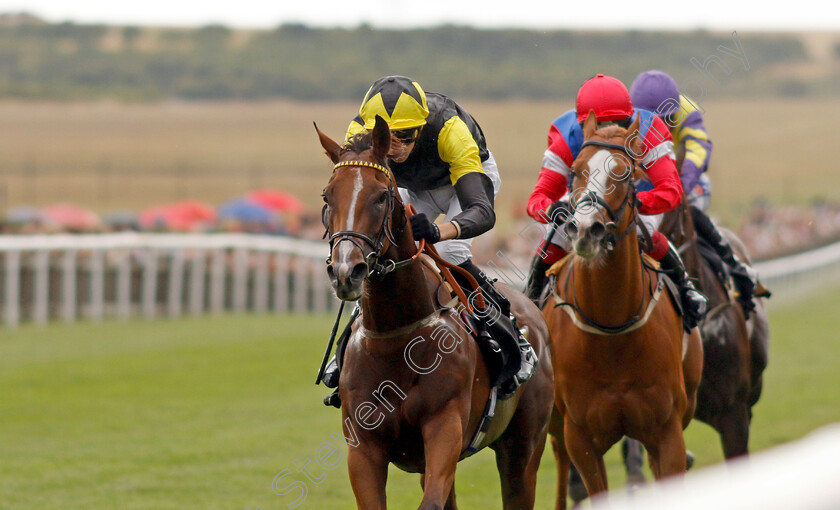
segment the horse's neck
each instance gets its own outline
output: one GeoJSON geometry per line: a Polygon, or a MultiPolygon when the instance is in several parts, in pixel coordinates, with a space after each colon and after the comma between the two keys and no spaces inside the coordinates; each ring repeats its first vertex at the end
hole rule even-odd
{"type": "Polygon", "coordinates": [[[641,261],[637,236],[634,225],[630,225],[631,231],[601,260],[585,263],[581,259],[577,259],[574,268],[574,298],[577,305],[588,317],[608,325],[616,325],[628,320],[637,312],[645,291],[643,284],[641,261]]]}
{"type": "MultiPolygon", "coordinates": [[[[427,281],[427,276],[419,260],[398,269],[380,278],[369,279],[365,284],[365,288],[361,301],[363,326],[368,330],[379,333],[385,333],[423,319],[435,311],[434,299],[427,281]]],[[[408,229],[404,229],[397,246],[390,248],[387,255],[396,262],[408,259],[417,251],[408,229]]]]}

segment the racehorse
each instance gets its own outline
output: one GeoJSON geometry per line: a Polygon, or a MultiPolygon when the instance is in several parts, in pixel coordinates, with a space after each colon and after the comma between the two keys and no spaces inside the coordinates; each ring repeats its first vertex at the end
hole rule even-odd
{"type": "MultiPolygon", "coordinates": [[[[701,242],[697,235],[685,200],[681,206],[666,215],[660,228],[680,249],[687,271],[698,283],[698,288],[709,298],[709,312],[700,327],[704,350],[704,365],[695,417],[711,426],[719,433],[725,458],[729,459],[748,453],[749,428],[752,414],[750,409],[760,398],[762,387],[762,374],[767,365],[769,345],[769,325],[762,298],[754,298],[755,310],[746,318],[742,308],[717,275],[723,265],[716,271],[701,254],[701,242]]],[[[750,263],[745,247],[731,231],[721,229],[740,259],[750,263]]]]}
{"type": "Polygon", "coordinates": [[[603,454],[625,435],[640,440],[649,454],[650,465],[656,479],[685,472],[686,454],[682,431],[692,418],[702,367],[702,347],[697,329],[684,336],[682,320],[657,272],[642,263],[636,229],[635,178],[640,175],[633,154],[640,154],[639,118],[627,129],[616,126],[598,127],[593,112],[584,123],[584,144],[572,167],[572,203],[574,212],[566,227],[574,246],[574,253],[551,268],[556,277],[553,290],[543,310],[551,337],[555,376],[555,412],[550,429],[558,470],[557,509],[565,508],[569,459],[578,467],[588,492],[593,495],[608,490],[603,454]]]}
{"type": "Polygon", "coordinates": [[[457,461],[488,445],[495,450],[505,509],[533,509],[537,469],[545,446],[547,425],[553,402],[553,376],[547,343],[548,332],[539,310],[522,294],[500,284],[519,323],[529,329],[529,339],[541,360],[532,378],[517,389],[512,397],[497,401],[480,349],[456,308],[439,306],[436,296],[441,282],[436,273],[420,262],[405,211],[386,157],[391,143],[390,131],[384,119],[378,118],[371,134],[353,138],[342,147],[318,130],[320,142],[334,166],[334,172],[324,191],[326,206],[324,217],[331,245],[327,271],[336,294],[341,300],[360,300],[361,312],[348,340],[339,383],[344,431],[349,447],[347,459],[350,480],[359,510],[386,509],[386,481],[389,462],[408,472],[421,473],[423,496],[419,509],[456,509],[454,481],[457,461]],[[493,403],[496,416],[489,422],[484,418],[493,403]]]}

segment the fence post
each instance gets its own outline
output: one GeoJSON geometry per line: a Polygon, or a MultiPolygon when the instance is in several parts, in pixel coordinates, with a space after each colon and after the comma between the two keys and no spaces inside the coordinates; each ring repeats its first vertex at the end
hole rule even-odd
{"type": "Polygon", "coordinates": [[[100,249],[92,249],[90,256],[90,290],[91,294],[90,311],[90,318],[95,321],[101,321],[104,315],[104,287],[105,283],[104,270],[104,252],[100,249]]]}
{"type": "Polygon", "coordinates": [[[182,310],[182,294],[184,278],[184,248],[176,248],[172,250],[169,269],[167,304],[169,316],[174,317],[180,317],[182,310]]]}
{"type": "Polygon", "coordinates": [[[275,259],[274,270],[274,309],[276,313],[287,313],[289,309],[289,256],[283,253],[276,253],[274,259],[275,259]]]}
{"type": "Polygon", "coordinates": [[[76,318],[77,286],[76,284],[77,272],[77,250],[68,249],[62,256],[62,317],[65,322],[74,322],[76,318]]]}
{"type": "Polygon", "coordinates": [[[35,265],[34,297],[33,318],[37,324],[44,324],[48,323],[49,313],[49,251],[45,249],[40,249],[35,252],[34,266],[35,265]]]}
{"type": "Polygon", "coordinates": [[[260,313],[266,311],[268,304],[268,253],[262,250],[254,252],[255,264],[253,294],[252,299],[254,311],[260,313]]]}
{"type": "Polygon", "coordinates": [[[189,295],[190,311],[191,315],[199,315],[203,312],[204,306],[205,269],[206,252],[203,250],[196,250],[191,261],[190,274],[190,291],[189,295]]]}
{"type": "Polygon", "coordinates": [[[247,300],[248,264],[249,253],[244,247],[236,247],[233,253],[233,310],[238,313],[242,313],[246,310],[247,300]]]}
{"type": "Polygon", "coordinates": [[[157,276],[158,258],[158,254],[155,248],[148,248],[143,252],[145,256],[143,268],[143,283],[141,296],[143,316],[148,319],[154,318],[156,314],[157,303],[156,300],[158,274],[157,276]]]}
{"type": "Polygon", "coordinates": [[[318,313],[326,313],[328,305],[327,300],[328,296],[325,284],[325,272],[323,266],[323,262],[313,259],[309,263],[311,286],[313,290],[313,299],[314,311],[318,313]]]}
{"type": "Polygon", "coordinates": [[[120,319],[127,320],[131,314],[131,295],[132,251],[127,248],[124,252],[120,253],[117,271],[117,287],[116,291],[117,297],[117,314],[120,319]]]}
{"type": "Polygon", "coordinates": [[[211,295],[210,309],[212,313],[217,314],[221,312],[224,308],[225,286],[225,260],[226,250],[223,248],[217,248],[212,252],[211,295]]]}
{"type": "Polygon", "coordinates": [[[309,261],[302,257],[297,257],[294,261],[293,283],[294,287],[293,292],[293,310],[297,313],[306,313],[308,304],[308,286],[310,282],[309,274],[309,261]]]}
{"type": "Polygon", "coordinates": [[[17,250],[11,250],[6,252],[5,261],[5,300],[4,321],[7,328],[14,328],[18,326],[20,319],[20,286],[21,252],[17,250]]]}

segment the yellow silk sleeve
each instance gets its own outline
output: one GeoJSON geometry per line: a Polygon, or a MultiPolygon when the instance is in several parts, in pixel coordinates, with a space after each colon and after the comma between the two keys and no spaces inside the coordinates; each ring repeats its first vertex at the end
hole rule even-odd
{"type": "Polygon", "coordinates": [[[464,175],[473,172],[484,173],[481,163],[478,146],[467,126],[459,116],[454,116],[445,123],[438,136],[438,150],[441,160],[450,164],[450,178],[453,185],[464,175]]]}

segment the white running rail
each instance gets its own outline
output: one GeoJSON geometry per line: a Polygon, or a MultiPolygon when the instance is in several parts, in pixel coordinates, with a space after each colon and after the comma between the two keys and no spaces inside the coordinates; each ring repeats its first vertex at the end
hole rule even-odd
{"type": "MultiPolygon", "coordinates": [[[[338,302],[329,286],[324,265],[328,252],[327,243],[272,236],[241,234],[177,234],[118,233],[114,234],[0,236],[0,319],[6,327],[14,327],[24,320],[43,324],[56,318],[71,322],[81,318],[97,320],[112,316],[125,319],[137,316],[149,318],[224,312],[322,313],[335,309],[338,302]]],[[[775,292],[771,303],[798,297],[819,287],[840,282],[840,242],[816,250],[755,264],[764,283],[775,292]]],[[[513,267],[511,260],[501,253],[484,267],[488,274],[521,288],[527,277],[527,267],[513,267]]]]}

